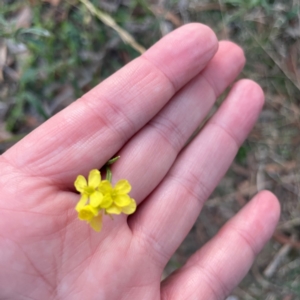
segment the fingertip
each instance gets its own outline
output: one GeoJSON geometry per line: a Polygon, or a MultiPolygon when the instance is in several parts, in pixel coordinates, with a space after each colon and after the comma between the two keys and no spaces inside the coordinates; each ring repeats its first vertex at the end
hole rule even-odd
{"type": "Polygon", "coordinates": [[[277,198],[274,194],[267,190],[263,190],[254,196],[233,219],[229,221],[230,227],[233,223],[235,228],[243,228],[243,232],[248,232],[248,235],[252,237],[251,240],[255,241],[255,248],[257,253],[259,252],[266,242],[270,239],[274,232],[276,228],[280,215],[280,206],[279,202],[277,198]]]}
{"type": "Polygon", "coordinates": [[[245,64],[245,56],[242,48],[232,42],[228,41],[221,41],[217,52],[208,65],[202,74],[206,79],[214,90],[216,96],[218,96],[235,80],[238,75],[242,70],[245,64]]]}
{"type": "MultiPolygon", "coordinates": [[[[172,33],[177,34],[181,34],[188,38],[195,38],[199,44],[202,40],[204,38],[206,42],[206,46],[209,48],[215,49],[216,52],[218,48],[218,39],[214,31],[208,26],[204,24],[195,22],[193,23],[186,24],[173,31],[172,33]]],[[[199,45],[203,47],[203,43],[199,45]]]]}
{"type": "Polygon", "coordinates": [[[233,42],[225,40],[219,42],[219,47],[224,53],[225,54],[227,53],[234,56],[236,58],[236,62],[242,66],[242,67],[245,65],[246,59],[244,51],[242,47],[233,42]]]}
{"type": "Polygon", "coordinates": [[[205,67],[215,54],[218,48],[218,41],[216,35],[208,26],[198,23],[190,23],[175,30],[165,36],[141,56],[149,61],[164,73],[172,82],[176,90],[180,88],[197,74],[205,67]]]}
{"type": "Polygon", "coordinates": [[[253,200],[256,201],[259,206],[261,211],[266,215],[268,214],[270,219],[272,217],[274,226],[278,223],[280,216],[281,212],[281,208],[280,203],[278,199],[272,192],[267,190],[263,190],[258,193],[253,200]]]}
{"type": "MultiPolygon", "coordinates": [[[[237,123],[244,124],[245,133],[246,131],[247,135],[253,127],[263,107],[264,103],[264,93],[262,89],[259,84],[252,80],[248,79],[242,79],[237,82],[233,86],[228,97],[229,101],[228,102],[228,106],[230,106],[236,116],[236,119],[240,121],[237,123]]],[[[235,128],[235,131],[241,132],[241,128],[235,128]]]]}
{"type": "Polygon", "coordinates": [[[244,93],[247,93],[248,97],[252,99],[254,104],[256,104],[259,110],[261,110],[264,104],[265,98],[264,92],[260,85],[256,82],[250,79],[241,79],[235,84],[234,88],[237,88],[244,91],[244,93]]]}
{"type": "Polygon", "coordinates": [[[208,124],[216,124],[227,132],[233,139],[238,147],[242,144],[249,133],[255,124],[264,104],[264,95],[260,86],[252,80],[247,79],[243,79],[235,83],[227,97],[208,124]]]}
{"type": "Polygon", "coordinates": [[[216,53],[219,46],[218,40],[216,35],[212,29],[206,25],[199,23],[189,23],[178,28],[169,33],[156,43],[143,54],[144,57],[149,58],[157,55],[157,51],[161,51],[163,47],[166,50],[170,50],[169,55],[178,55],[183,49],[191,54],[198,56],[201,55],[202,57],[204,53],[209,53],[210,56],[212,56],[216,53]]]}

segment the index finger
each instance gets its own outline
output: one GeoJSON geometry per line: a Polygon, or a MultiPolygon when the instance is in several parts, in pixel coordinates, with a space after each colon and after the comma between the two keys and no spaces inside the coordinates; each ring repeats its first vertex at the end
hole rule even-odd
{"type": "Polygon", "coordinates": [[[215,53],[217,49],[217,40],[211,29],[204,25],[198,24],[190,24],[180,28],[165,37],[148,50],[145,54],[133,61],[86,94],[70,106],[52,118],[4,154],[4,157],[16,167],[21,169],[32,175],[41,175],[63,183],[72,182],[77,174],[86,174],[91,168],[99,168],[123,146],[125,142],[153,117],[171,98],[177,91],[202,70],[215,53]]]}

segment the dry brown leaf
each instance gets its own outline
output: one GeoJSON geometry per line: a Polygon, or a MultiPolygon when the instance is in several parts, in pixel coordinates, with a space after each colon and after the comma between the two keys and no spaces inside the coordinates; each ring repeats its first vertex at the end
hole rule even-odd
{"type": "Polygon", "coordinates": [[[0,123],[0,142],[6,141],[7,140],[11,138],[12,138],[12,134],[10,133],[6,130],[5,125],[4,123],[0,123]]]}
{"type": "Polygon", "coordinates": [[[281,300],[293,300],[293,295],[289,294],[291,295],[287,295],[281,300]]]}
{"type": "Polygon", "coordinates": [[[292,246],[293,248],[300,249],[300,242],[294,240],[282,233],[278,231],[274,233],[273,238],[278,242],[282,244],[287,244],[292,246]]]}
{"type": "Polygon", "coordinates": [[[295,43],[289,47],[289,55],[287,56],[286,65],[287,69],[294,75],[296,81],[300,84],[300,73],[298,69],[298,60],[299,42],[297,42],[295,43]]]}
{"type": "Polygon", "coordinates": [[[0,82],[3,81],[3,69],[6,64],[7,54],[7,48],[5,43],[4,42],[0,44],[0,82]]]}
{"type": "Polygon", "coordinates": [[[243,181],[238,185],[237,190],[241,192],[242,194],[243,196],[244,194],[244,193],[240,191],[243,191],[249,189],[251,186],[251,184],[249,180],[245,180],[243,181]]]}
{"type": "Polygon", "coordinates": [[[58,6],[60,4],[61,0],[45,0],[43,1],[49,3],[53,6],[58,6]]]}
{"type": "Polygon", "coordinates": [[[29,6],[24,6],[19,12],[14,19],[15,24],[16,28],[26,28],[30,27],[32,20],[32,12],[29,6]]]}
{"type": "Polygon", "coordinates": [[[298,146],[300,143],[300,135],[293,137],[292,140],[291,144],[294,146],[298,146]]]}
{"type": "Polygon", "coordinates": [[[296,168],[297,168],[297,162],[295,161],[289,161],[279,164],[273,163],[265,165],[265,171],[269,173],[278,173],[282,171],[290,171],[296,168]]]}
{"type": "Polygon", "coordinates": [[[164,9],[164,8],[156,6],[152,6],[151,9],[152,12],[157,16],[162,17],[166,20],[171,22],[175,27],[179,27],[183,24],[181,19],[177,16],[171,12],[164,9]]]}
{"type": "Polygon", "coordinates": [[[238,164],[234,162],[233,161],[231,168],[236,174],[241,175],[247,177],[250,175],[250,170],[246,168],[241,166],[238,164]]]}
{"type": "Polygon", "coordinates": [[[247,202],[245,198],[240,192],[236,192],[235,198],[239,206],[242,207],[245,205],[246,205],[247,202]]]}

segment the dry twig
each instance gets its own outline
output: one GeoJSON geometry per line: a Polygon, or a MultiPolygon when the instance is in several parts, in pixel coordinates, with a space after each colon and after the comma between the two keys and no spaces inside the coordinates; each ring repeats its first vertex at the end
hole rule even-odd
{"type": "Polygon", "coordinates": [[[162,17],[166,20],[171,22],[175,27],[179,27],[183,24],[180,18],[170,11],[164,9],[164,8],[156,6],[151,6],[150,8],[154,15],[161,17],[162,17]]]}
{"type": "Polygon", "coordinates": [[[284,259],[289,253],[292,248],[290,244],[284,244],[286,245],[282,246],[273,259],[268,265],[264,271],[263,274],[266,278],[271,278],[274,274],[284,259]]]}
{"type": "Polygon", "coordinates": [[[116,31],[124,42],[128,44],[137,51],[142,54],[146,51],[146,49],[138,43],[135,40],[132,35],[119,26],[111,16],[105,13],[98,9],[88,0],[80,0],[80,1],[90,12],[90,13],[94,15],[101,21],[106,25],[110,27],[116,31]]]}
{"type": "Polygon", "coordinates": [[[273,238],[278,242],[282,244],[286,244],[291,246],[291,247],[296,249],[300,249],[300,242],[293,239],[285,235],[278,231],[273,234],[273,238]]]}
{"type": "Polygon", "coordinates": [[[286,67],[282,65],[275,55],[270,52],[265,46],[261,44],[253,34],[249,31],[248,32],[256,42],[262,49],[267,55],[283,73],[295,87],[299,90],[300,90],[300,85],[298,81],[290,75],[290,73],[286,67]]]}
{"type": "Polygon", "coordinates": [[[287,230],[300,225],[300,217],[298,217],[280,224],[276,227],[279,229],[287,230]]]}

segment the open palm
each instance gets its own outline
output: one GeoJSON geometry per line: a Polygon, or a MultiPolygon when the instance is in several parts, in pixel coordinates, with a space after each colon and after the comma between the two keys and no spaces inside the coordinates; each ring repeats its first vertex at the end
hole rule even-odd
{"type": "Polygon", "coordinates": [[[204,203],[230,165],[239,147],[253,126],[263,104],[263,94],[259,86],[250,80],[242,80],[236,83],[220,108],[188,146],[184,147],[188,139],[206,116],[216,99],[231,83],[243,68],[244,58],[242,50],[231,42],[218,42],[213,32],[206,26],[199,24],[189,24],[169,34],[140,57],[133,61],[30,134],[0,157],[0,299],[111,299],[223,299],[245,275],[257,254],[271,235],[278,220],[279,206],[276,198],[269,192],[261,192],[221,229],[213,239],[189,259],[185,266],[161,283],[161,277],[164,267],[193,225],[204,203]],[[79,221],[74,208],[79,199],[73,185],[77,174],[87,175],[91,169],[100,169],[115,153],[122,157],[112,166],[113,182],[126,178],[132,185],[131,195],[138,204],[137,212],[130,216],[104,217],[102,232],[95,232],[85,222],[79,221]]]}

